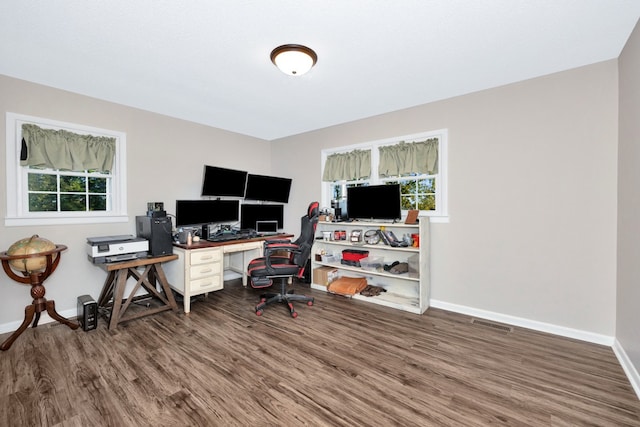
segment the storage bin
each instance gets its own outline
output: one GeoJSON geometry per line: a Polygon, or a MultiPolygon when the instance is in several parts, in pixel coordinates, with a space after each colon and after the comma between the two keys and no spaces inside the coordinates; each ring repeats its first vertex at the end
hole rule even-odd
{"type": "Polygon", "coordinates": [[[360,265],[363,269],[371,271],[383,271],[384,265],[384,261],[383,257],[367,257],[360,259],[360,265]]]}
{"type": "Polygon", "coordinates": [[[340,262],[340,258],[338,255],[330,254],[323,254],[322,256],[321,254],[322,262],[329,263],[338,263],[340,262]]]}

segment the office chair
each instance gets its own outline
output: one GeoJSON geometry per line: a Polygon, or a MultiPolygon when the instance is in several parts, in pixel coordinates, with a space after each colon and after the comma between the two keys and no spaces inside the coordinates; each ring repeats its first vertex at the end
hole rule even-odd
{"type": "Polygon", "coordinates": [[[261,296],[261,301],[255,307],[255,311],[258,316],[262,315],[268,305],[281,302],[287,305],[293,318],[298,317],[293,305],[293,301],[306,302],[309,306],[313,305],[314,298],[305,295],[295,294],[291,291],[287,292],[287,284],[293,277],[302,278],[304,273],[305,266],[310,256],[312,247],[315,237],[315,232],[319,214],[319,202],[312,202],[309,206],[306,215],[301,218],[301,229],[299,237],[294,241],[287,239],[271,239],[265,242],[264,253],[263,257],[252,260],[248,266],[248,273],[252,287],[258,289],[272,286],[275,281],[280,283],[280,293],[266,293],[261,296]]]}

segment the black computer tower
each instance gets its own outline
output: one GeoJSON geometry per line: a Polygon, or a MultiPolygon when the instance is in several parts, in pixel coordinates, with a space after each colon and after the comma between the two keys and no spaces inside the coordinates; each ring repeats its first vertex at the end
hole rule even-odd
{"type": "Polygon", "coordinates": [[[81,326],[84,331],[92,330],[97,328],[98,310],[97,304],[95,300],[89,295],[82,295],[77,298],[77,318],[81,326]]]}
{"type": "Polygon", "coordinates": [[[172,223],[170,217],[162,217],[158,218],[147,216],[136,216],[136,228],[137,236],[149,240],[149,250],[148,252],[150,256],[159,256],[173,253],[172,238],[172,223]]]}

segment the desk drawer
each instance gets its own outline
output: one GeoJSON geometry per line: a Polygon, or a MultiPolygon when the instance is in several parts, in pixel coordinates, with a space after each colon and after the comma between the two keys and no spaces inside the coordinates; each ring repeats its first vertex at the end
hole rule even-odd
{"type": "Polygon", "coordinates": [[[210,262],[212,263],[191,266],[189,270],[189,279],[196,279],[204,277],[211,276],[216,274],[220,274],[222,270],[222,262],[210,262]]]}
{"type": "Polygon", "coordinates": [[[262,241],[253,241],[255,242],[238,243],[236,244],[223,246],[224,253],[230,253],[242,251],[246,251],[254,249],[262,249],[264,244],[262,241]]]}
{"type": "Polygon", "coordinates": [[[204,291],[205,292],[218,290],[223,289],[223,283],[222,276],[219,274],[213,276],[192,280],[190,282],[191,293],[204,291]]]}
{"type": "Polygon", "coordinates": [[[208,263],[216,262],[220,262],[223,258],[223,253],[221,249],[215,248],[217,249],[197,250],[191,251],[190,256],[190,264],[193,265],[208,263]]]}

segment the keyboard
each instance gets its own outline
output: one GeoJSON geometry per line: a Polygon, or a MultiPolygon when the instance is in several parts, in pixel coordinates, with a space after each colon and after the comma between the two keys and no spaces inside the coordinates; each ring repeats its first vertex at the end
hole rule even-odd
{"type": "Polygon", "coordinates": [[[242,232],[236,233],[226,233],[218,235],[209,236],[208,241],[215,242],[221,242],[239,240],[247,239],[256,237],[256,233],[242,232]]]}

